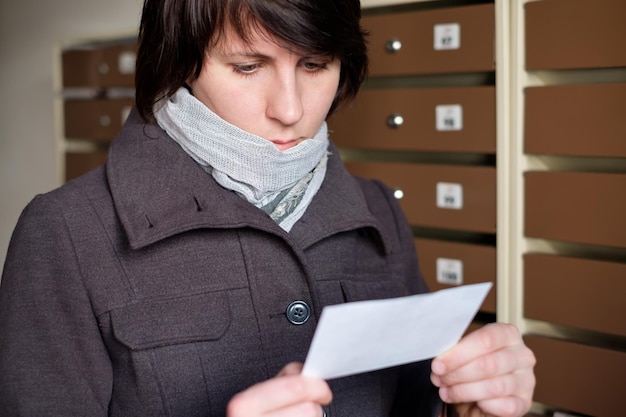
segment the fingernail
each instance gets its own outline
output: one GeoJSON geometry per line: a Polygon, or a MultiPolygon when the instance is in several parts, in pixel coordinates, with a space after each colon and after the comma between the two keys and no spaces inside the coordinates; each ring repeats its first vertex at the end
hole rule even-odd
{"type": "Polygon", "coordinates": [[[432,382],[434,386],[439,387],[441,386],[441,379],[438,375],[432,374],[431,375],[431,382],[432,382]]]}
{"type": "Polygon", "coordinates": [[[436,360],[434,360],[431,365],[431,370],[436,374],[441,375],[445,373],[445,365],[442,361],[436,360]]]}

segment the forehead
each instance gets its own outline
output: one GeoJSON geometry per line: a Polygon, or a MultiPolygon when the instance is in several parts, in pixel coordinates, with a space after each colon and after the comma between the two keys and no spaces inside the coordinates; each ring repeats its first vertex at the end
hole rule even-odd
{"type": "Polygon", "coordinates": [[[208,51],[210,55],[212,51],[223,54],[242,53],[255,53],[260,50],[279,49],[298,55],[303,55],[318,54],[318,51],[307,50],[294,44],[271,33],[257,21],[251,18],[244,23],[236,26],[227,21],[222,30],[216,33],[209,46],[208,51]]]}
{"type": "Polygon", "coordinates": [[[210,46],[209,52],[214,51],[227,54],[229,53],[252,52],[257,50],[264,45],[277,45],[277,42],[273,40],[267,31],[260,27],[252,27],[243,33],[235,30],[231,25],[227,25],[214,40],[210,46]]]}

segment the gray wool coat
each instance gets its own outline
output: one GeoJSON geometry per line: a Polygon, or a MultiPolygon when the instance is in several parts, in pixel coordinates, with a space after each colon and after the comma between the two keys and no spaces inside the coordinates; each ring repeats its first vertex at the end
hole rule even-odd
{"type": "MultiPolygon", "coordinates": [[[[307,210],[289,234],[283,231],[265,213],[216,183],[155,124],[145,125],[134,110],[118,138],[113,142],[106,165],[47,194],[35,197],[24,211],[13,234],[0,287],[0,416],[224,416],[227,401],[237,392],[275,375],[287,362],[304,360],[322,307],[331,304],[420,293],[427,290],[419,271],[410,228],[388,189],[379,183],[353,178],[344,168],[335,149],[330,158],[325,181],[307,210]],[[289,321],[285,310],[292,301],[304,301],[310,308],[310,319],[298,326],[289,321]]],[[[329,381],[335,398],[327,410],[328,417],[436,416],[441,406],[429,376],[429,361],[329,381]]]]}

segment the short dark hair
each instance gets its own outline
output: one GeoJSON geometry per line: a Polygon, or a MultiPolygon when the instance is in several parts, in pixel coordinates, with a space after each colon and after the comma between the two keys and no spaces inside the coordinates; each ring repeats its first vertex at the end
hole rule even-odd
{"type": "Polygon", "coordinates": [[[228,24],[245,42],[250,39],[251,32],[261,28],[277,39],[296,50],[331,55],[341,61],[341,73],[337,94],[328,114],[331,114],[341,103],[355,97],[366,75],[368,62],[364,32],[360,25],[361,10],[359,0],[145,0],[139,30],[139,47],[137,56],[135,81],[137,109],[145,121],[153,119],[153,106],[162,99],[169,98],[190,79],[199,77],[207,49],[215,45],[228,24]]]}

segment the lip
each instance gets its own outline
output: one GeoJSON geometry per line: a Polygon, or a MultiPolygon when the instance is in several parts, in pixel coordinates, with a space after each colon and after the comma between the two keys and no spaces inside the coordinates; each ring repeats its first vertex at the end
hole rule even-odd
{"type": "Polygon", "coordinates": [[[291,148],[295,146],[300,143],[303,139],[304,138],[299,138],[295,139],[272,139],[271,141],[279,150],[283,151],[291,148]]]}

